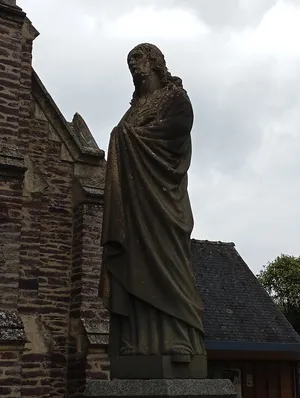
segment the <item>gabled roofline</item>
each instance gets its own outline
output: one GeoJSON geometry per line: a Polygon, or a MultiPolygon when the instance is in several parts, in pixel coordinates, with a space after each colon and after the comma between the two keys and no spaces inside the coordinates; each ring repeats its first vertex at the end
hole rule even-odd
{"type": "Polygon", "coordinates": [[[276,350],[298,349],[298,355],[300,359],[300,337],[262,286],[236,249],[234,243],[203,241],[192,239],[192,264],[195,274],[197,288],[204,302],[205,309],[203,316],[204,329],[206,333],[208,344],[216,350],[230,351],[239,350],[271,350],[272,346],[268,342],[272,339],[275,345],[277,340],[276,350]],[[250,303],[247,312],[235,301],[250,303]],[[260,318],[250,316],[251,311],[258,311],[260,318]],[[253,346],[254,341],[259,342],[259,346],[253,346]],[[239,323],[233,322],[238,317],[239,323]],[[218,305],[221,311],[216,311],[218,305]],[[248,337],[253,335],[253,341],[248,337]],[[221,277],[220,282],[215,278],[221,277]],[[228,266],[228,274],[225,273],[228,266]],[[222,273],[226,274],[222,279],[222,273]],[[256,326],[261,330],[255,330],[256,326]],[[210,293],[212,288],[214,292],[210,293]]]}
{"type": "Polygon", "coordinates": [[[198,243],[205,244],[217,245],[222,246],[226,246],[235,247],[235,243],[233,242],[228,242],[216,241],[204,240],[192,238],[191,241],[196,244],[198,243]]]}
{"type": "Polygon", "coordinates": [[[204,342],[206,350],[227,351],[238,351],[275,352],[300,353],[300,343],[288,343],[266,342],[259,342],[241,341],[237,341],[205,340],[204,342]]]}
{"type": "Polygon", "coordinates": [[[34,69],[32,69],[32,88],[33,96],[42,110],[47,114],[46,107],[50,108],[52,113],[50,122],[56,129],[59,134],[59,125],[66,133],[64,137],[60,137],[70,153],[74,161],[83,161],[87,163],[97,163],[105,158],[105,152],[99,148],[91,133],[83,119],[77,112],[75,114],[71,123],[68,123],[65,118],[48,92],[34,69]]]}

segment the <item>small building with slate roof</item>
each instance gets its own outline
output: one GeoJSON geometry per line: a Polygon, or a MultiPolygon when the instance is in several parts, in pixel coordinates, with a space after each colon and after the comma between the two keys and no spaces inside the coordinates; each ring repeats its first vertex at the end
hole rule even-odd
{"type": "Polygon", "coordinates": [[[300,337],[261,286],[256,278],[235,248],[235,244],[192,239],[192,265],[198,290],[203,302],[204,308],[203,318],[205,333],[205,344],[208,355],[209,376],[216,378],[229,376],[236,384],[242,397],[261,398],[294,398],[299,384],[297,361],[300,361],[300,337]]]}

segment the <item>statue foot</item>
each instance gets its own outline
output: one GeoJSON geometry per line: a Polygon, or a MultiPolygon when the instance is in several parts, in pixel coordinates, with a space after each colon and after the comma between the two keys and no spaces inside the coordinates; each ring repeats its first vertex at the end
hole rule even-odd
{"type": "Polygon", "coordinates": [[[171,361],[177,363],[187,363],[191,362],[191,352],[187,348],[179,347],[174,347],[170,350],[169,350],[167,354],[171,356],[171,361]]]}
{"type": "Polygon", "coordinates": [[[168,355],[177,356],[184,355],[182,356],[191,355],[191,351],[186,348],[175,347],[171,349],[167,352],[168,355]]]}
{"type": "Polygon", "coordinates": [[[124,356],[129,355],[134,355],[135,353],[133,349],[131,348],[124,348],[120,350],[120,355],[124,356]]]}

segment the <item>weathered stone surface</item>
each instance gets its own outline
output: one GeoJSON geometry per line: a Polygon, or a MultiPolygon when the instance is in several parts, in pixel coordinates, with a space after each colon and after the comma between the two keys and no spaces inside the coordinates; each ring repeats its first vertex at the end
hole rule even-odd
{"type": "Polygon", "coordinates": [[[6,310],[0,310],[0,328],[6,328],[4,327],[11,328],[23,328],[23,325],[21,320],[19,316],[18,315],[17,311],[13,310],[12,311],[6,310]]]}
{"type": "Polygon", "coordinates": [[[232,383],[228,380],[214,380],[206,379],[204,380],[132,380],[92,381],[89,382],[85,391],[84,396],[87,397],[103,398],[108,397],[161,397],[190,397],[213,398],[229,397],[233,398],[237,396],[232,383]]]}
{"type": "Polygon", "coordinates": [[[20,174],[21,179],[22,177],[22,172],[25,172],[26,169],[23,156],[20,153],[15,147],[4,145],[0,146],[0,172],[2,175],[3,171],[3,170],[8,171],[12,169],[15,170],[19,170],[20,174]]]}
{"type": "Polygon", "coordinates": [[[109,338],[108,334],[106,335],[97,335],[91,334],[89,335],[88,336],[88,340],[91,345],[102,346],[107,346],[109,342],[109,338]]]}
{"type": "Polygon", "coordinates": [[[102,186],[98,181],[103,180],[104,152],[98,148],[82,117],[76,116],[71,123],[67,122],[32,68],[32,41],[39,34],[18,7],[12,7],[16,2],[0,0],[0,238],[0,343],[5,351],[0,354],[0,397],[66,397],[68,388],[75,393],[84,384],[87,373],[89,378],[107,378],[107,371],[98,367],[99,358],[106,358],[106,349],[99,347],[98,333],[91,334],[87,339],[85,328],[74,328],[69,337],[70,315],[74,316],[76,326],[81,323],[80,317],[91,319],[98,317],[95,321],[101,324],[101,313],[106,313],[97,293],[97,278],[101,265],[101,250],[100,245],[102,186]],[[95,352],[88,356],[89,345],[95,347],[95,352]],[[84,181],[89,174],[92,179],[84,181]],[[94,336],[97,340],[92,344],[94,336]]]}
{"type": "MultiPolygon", "coordinates": [[[[129,53],[127,59],[134,85],[134,91],[130,107],[111,133],[108,153],[105,186],[102,241],[105,265],[101,278],[101,293],[104,298],[109,284],[111,322],[110,327],[110,355],[113,376],[117,378],[138,377],[138,370],[124,375],[121,367],[116,365],[122,357],[128,357],[128,364],[124,363],[123,369],[127,371],[134,356],[147,358],[149,365],[144,360],[143,367],[149,369],[148,378],[176,377],[206,378],[206,366],[192,366],[194,358],[205,357],[204,334],[201,316],[203,308],[190,265],[191,256],[190,238],[193,227],[193,219],[187,187],[187,177],[191,156],[191,131],[193,123],[193,111],[191,103],[179,77],[172,76],[168,70],[163,53],[154,44],[144,43],[133,48],[129,53]],[[189,357],[190,364],[185,364],[179,373],[169,356],[185,358],[183,362],[189,357]],[[152,360],[160,356],[165,357],[168,367],[163,366],[156,374],[152,360]]],[[[147,379],[147,371],[142,376],[147,379]]]]}
{"type": "Polygon", "coordinates": [[[111,364],[110,375],[111,379],[205,379],[207,375],[207,366],[206,355],[192,356],[194,357],[186,356],[185,361],[182,355],[175,356],[169,355],[124,355],[115,357],[111,364]]]}
{"type": "Polygon", "coordinates": [[[82,318],[82,321],[84,326],[87,333],[96,334],[108,334],[109,332],[109,323],[105,322],[101,322],[101,323],[95,319],[90,319],[82,318]]]}
{"type": "Polygon", "coordinates": [[[5,348],[5,351],[1,351],[0,352],[0,396],[3,397],[13,398],[14,397],[20,397],[21,389],[21,375],[20,352],[18,348],[14,343],[10,345],[2,346],[2,350],[5,348]]]}
{"type": "Polygon", "coordinates": [[[7,5],[16,6],[16,0],[1,0],[0,3],[6,4],[7,5]]]}
{"type": "Polygon", "coordinates": [[[99,156],[100,158],[104,158],[104,151],[99,148],[90,131],[83,118],[77,113],[74,114],[72,122],[69,125],[73,134],[74,139],[78,140],[82,152],[88,154],[99,156]]]}
{"type": "Polygon", "coordinates": [[[7,328],[9,329],[0,329],[0,341],[5,342],[23,342],[26,340],[26,336],[25,335],[24,330],[20,329],[13,329],[7,328]]]}

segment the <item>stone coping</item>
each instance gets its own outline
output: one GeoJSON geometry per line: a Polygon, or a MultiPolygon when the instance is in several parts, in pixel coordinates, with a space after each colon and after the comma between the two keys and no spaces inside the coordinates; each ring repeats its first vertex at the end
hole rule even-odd
{"type": "Polygon", "coordinates": [[[165,397],[169,396],[178,397],[192,397],[211,398],[228,397],[233,398],[237,396],[233,385],[230,380],[220,379],[204,379],[200,380],[190,379],[174,379],[170,380],[166,379],[156,380],[101,380],[89,381],[87,384],[86,390],[83,397],[107,397],[165,397]]]}

